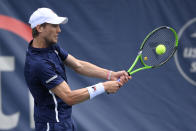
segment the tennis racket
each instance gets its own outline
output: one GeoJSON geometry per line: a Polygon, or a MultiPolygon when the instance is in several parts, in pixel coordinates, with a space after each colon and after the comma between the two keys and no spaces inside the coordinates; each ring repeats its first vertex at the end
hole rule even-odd
{"type": "Polygon", "coordinates": [[[155,29],[146,36],[140,47],[138,54],[130,68],[127,71],[129,75],[131,75],[142,70],[160,67],[170,60],[176,51],[178,46],[178,37],[176,32],[173,28],[166,26],[162,26],[160,27],[155,29]],[[141,61],[140,62],[142,66],[136,69],[134,69],[134,68],[139,61],[141,61]],[[163,51],[160,53],[158,52],[163,51]],[[161,48],[160,46],[161,44],[161,48]],[[158,48],[160,49],[157,49],[158,48]]]}

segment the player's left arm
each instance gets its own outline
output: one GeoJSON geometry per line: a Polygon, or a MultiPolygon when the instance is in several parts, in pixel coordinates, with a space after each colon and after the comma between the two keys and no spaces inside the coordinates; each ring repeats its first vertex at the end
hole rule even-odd
{"type": "Polygon", "coordinates": [[[78,73],[86,76],[100,78],[108,80],[110,79],[111,80],[118,80],[120,77],[122,80],[126,80],[126,81],[130,78],[126,72],[127,71],[117,71],[119,72],[110,71],[110,70],[99,67],[91,63],[84,61],[80,60],[69,54],[64,62],[67,66],[71,67],[72,69],[78,73]]]}

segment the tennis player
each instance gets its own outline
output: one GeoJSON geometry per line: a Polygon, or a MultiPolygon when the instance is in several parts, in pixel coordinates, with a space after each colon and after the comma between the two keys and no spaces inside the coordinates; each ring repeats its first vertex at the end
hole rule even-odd
{"type": "Polygon", "coordinates": [[[31,26],[32,30],[33,40],[29,44],[26,56],[25,66],[24,73],[26,81],[31,93],[34,98],[34,109],[35,131],[75,131],[76,129],[75,125],[71,116],[72,112],[72,105],[82,102],[86,100],[91,99],[105,92],[114,93],[118,91],[120,87],[124,85],[130,78],[125,71],[120,71],[116,72],[101,68],[93,64],[77,59],[70,54],[69,54],[57,44],[58,35],[61,31],[59,24],[64,24],[68,21],[67,17],[60,17],[49,8],[38,8],[30,17],[29,22],[31,26]],[[102,78],[109,81],[99,83],[94,85],[82,88],[75,90],[71,90],[67,82],[66,72],[65,69],[65,65],[71,68],[78,73],[84,75],[91,77],[102,78]],[[120,81],[116,80],[120,77],[120,81]]]}

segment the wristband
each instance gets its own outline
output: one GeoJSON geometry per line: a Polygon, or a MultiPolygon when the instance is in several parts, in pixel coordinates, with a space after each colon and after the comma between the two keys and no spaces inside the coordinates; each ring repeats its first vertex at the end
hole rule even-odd
{"type": "Polygon", "coordinates": [[[112,71],[109,71],[107,74],[107,80],[110,80],[111,78],[112,71]]]}
{"type": "Polygon", "coordinates": [[[98,83],[98,84],[92,86],[86,87],[88,90],[90,97],[90,99],[92,99],[97,96],[105,92],[105,91],[104,87],[102,83],[98,83]]]}

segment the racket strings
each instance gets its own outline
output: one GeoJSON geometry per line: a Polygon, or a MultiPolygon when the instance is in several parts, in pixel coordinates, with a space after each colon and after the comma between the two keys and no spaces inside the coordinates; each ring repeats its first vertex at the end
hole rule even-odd
{"type": "Polygon", "coordinates": [[[158,30],[157,30],[151,34],[150,34],[146,40],[143,45],[142,54],[143,58],[144,62],[146,65],[151,66],[158,66],[162,64],[168,60],[169,58],[173,53],[175,49],[175,43],[176,41],[174,33],[169,29],[167,28],[162,28],[158,30]],[[164,54],[160,55],[159,56],[156,52],[156,47],[161,44],[163,44],[166,48],[166,52],[164,54]],[[144,59],[144,58],[148,58],[146,59],[144,59]]]}

